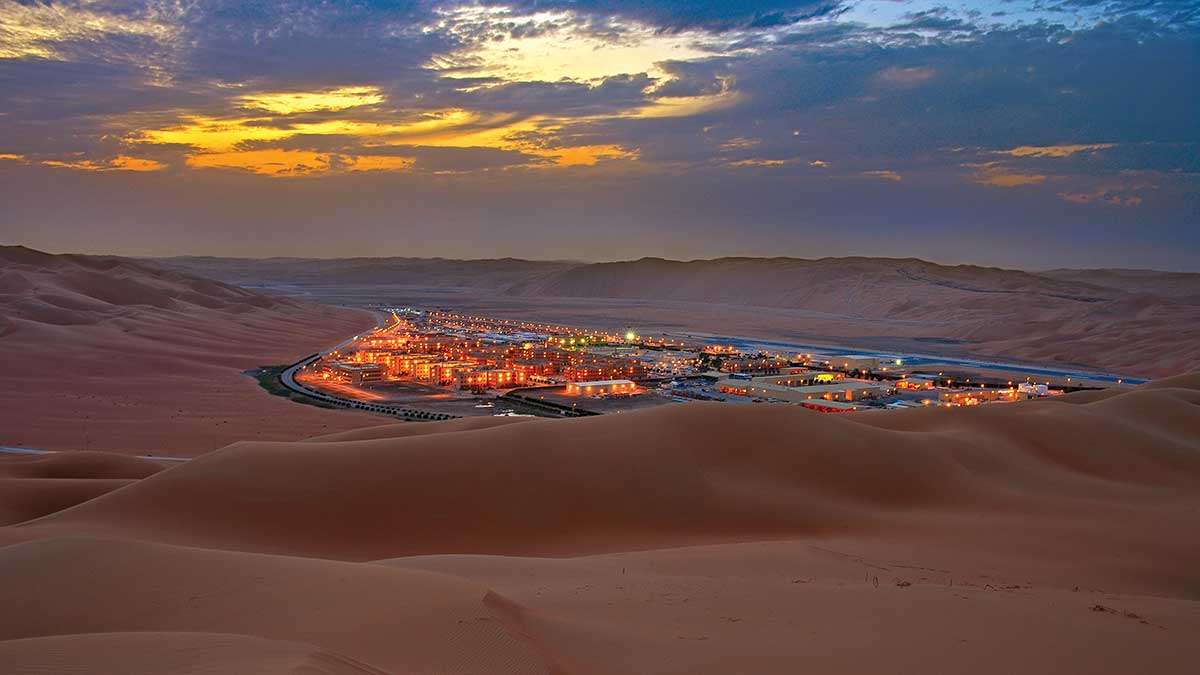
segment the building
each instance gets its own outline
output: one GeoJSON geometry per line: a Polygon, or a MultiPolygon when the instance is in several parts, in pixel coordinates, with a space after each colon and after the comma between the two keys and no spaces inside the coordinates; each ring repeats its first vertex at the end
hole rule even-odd
{"type": "Polygon", "coordinates": [[[558,367],[554,362],[543,359],[510,359],[507,364],[509,368],[522,373],[527,377],[538,376],[549,376],[558,373],[558,367]]]}
{"type": "Polygon", "coordinates": [[[648,363],[649,367],[657,370],[677,374],[685,369],[693,367],[698,364],[699,354],[694,351],[664,349],[656,351],[651,351],[645,354],[654,360],[648,363]]]}
{"type": "Polygon", "coordinates": [[[1030,394],[1014,389],[1001,389],[974,388],[939,392],[939,405],[966,406],[992,402],[1010,402],[1029,398],[1030,394]]]}
{"type": "Polygon", "coordinates": [[[825,413],[832,413],[851,412],[857,410],[858,406],[847,402],[831,400],[819,400],[807,401],[807,400],[799,404],[804,407],[825,413]]]}
{"type": "Polygon", "coordinates": [[[845,374],[838,372],[812,371],[795,367],[782,368],[779,374],[771,375],[762,375],[753,377],[752,380],[759,383],[768,383],[790,387],[808,386],[834,383],[845,379],[845,374]]]}
{"type": "Polygon", "coordinates": [[[448,361],[434,364],[431,379],[439,384],[450,384],[459,382],[460,375],[474,371],[479,367],[477,362],[472,361],[448,361]]]}
{"type": "Polygon", "coordinates": [[[526,382],[527,378],[525,374],[511,369],[488,369],[484,370],[466,370],[458,374],[458,383],[461,388],[473,390],[502,389],[523,386],[526,382]]]}
{"type": "Polygon", "coordinates": [[[367,363],[356,363],[341,361],[323,362],[324,372],[328,374],[330,379],[355,385],[360,385],[373,382],[377,382],[383,379],[384,371],[383,367],[377,364],[367,363]]]}
{"type": "Polygon", "coordinates": [[[865,372],[879,369],[880,365],[877,357],[865,355],[845,355],[830,357],[827,361],[828,365],[834,368],[849,371],[861,371],[865,372]]]}
{"type": "Polygon", "coordinates": [[[926,375],[907,375],[900,380],[896,382],[896,386],[901,389],[915,390],[926,389],[932,389],[935,385],[935,380],[934,376],[926,375]]]}
{"type": "Polygon", "coordinates": [[[761,356],[741,356],[722,359],[720,370],[729,373],[763,373],[774,374],[789,366],[789,361],[777,358],[761,356]]]}
{"type": "Polygon", "coordinates": [[[406,354],[396,354],[389,362],[390,374],[397,377],[411,375],[415,376],[417,370],[421,370],[427,374],[429,368],[440,360],[438,356],[423,354],[406,354]]]}
{"type": "Polygon", "coordinates": [[[736,395],[798,403],[809,401],[851,401],[887,395],[894,391],[890,383],[846,379],[840,382],[805,386],[793,386],[779,385],[769,382],[729,378],[717,381],[717,387],[721,392],[736,395]]]}
{"type": "Polygon", "coordinates": [[[564,367],[561,372],[566,379],[575,382],[620,379],[640,379],[645,377],[645,367],[640,362],[620,360],[598,360],[594,359],[584,363],[574,364],[564,367]]]}
{"type": "Polygon", "coordinates": [[[1031,397],[1047,396],[1049,392],[1047,385],[1024,382],[1018,384],[1017,391],[1031,397]]]}
{"type": "Polygon", "coordinates": [[[566,395],[574,395],[599,396],[625,394],[632,394],[636,392],[637,388],[634,382],[624,379],[572,382],[566,384],[566,395]]]}

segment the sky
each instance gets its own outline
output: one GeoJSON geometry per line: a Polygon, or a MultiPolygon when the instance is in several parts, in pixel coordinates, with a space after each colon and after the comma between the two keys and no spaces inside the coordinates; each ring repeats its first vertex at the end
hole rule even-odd
{"type": "Polygon", "coordinates": [[[738,255],[807,257],[872,255],[1024,268],[1123,267],[1200,271],[1200,0],[695,0],[512,0],[508,2],[233,0],[0,0],[0,242],[50,250],[140,255],[511,257],[611,261],[651,256],[685,259],[738,255]]]}

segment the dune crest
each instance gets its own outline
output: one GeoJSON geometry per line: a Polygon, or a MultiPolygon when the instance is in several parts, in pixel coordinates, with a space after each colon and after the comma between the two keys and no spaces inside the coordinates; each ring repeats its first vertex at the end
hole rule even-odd
{"type": "Polygon", "coordinates": [[[122,258],[48,254],[21,247],[0,247],[0,365],[6,385],[0,392],[0,425],[5,431],[2,444],[53,450],[100,450],[133,454],[194,455],[243,438],[299,439],[306,436],[364,426],[380,418],[297,405],[265,393],[241,371],[263,365],[287,363],[375,325],[366,312],[314,305],[161,269],[122,258]]]}

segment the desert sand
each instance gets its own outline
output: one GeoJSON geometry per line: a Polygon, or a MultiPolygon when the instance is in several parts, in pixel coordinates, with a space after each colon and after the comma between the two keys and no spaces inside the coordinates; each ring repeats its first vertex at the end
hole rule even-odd
{"type": "Polygon", "coordinates": [[[1012,673],[1189,673],[1200,659],[1200,577],[1200,374],[1132,388],[977,408],[824,415],[789,406],[730,406],[696,403],[600,417],[557,420],[486,418],[425,424],[390,424],[295,442],[245,441],[167,468],[147,460],[94,453],[71,465],[70,456],[9,458],[2,466],[7,480],[97,480],[96,497],[61,501],[56,488],[20,507],[35,517],[0,529],[0,672],[92,672],[88,664],[112,663],[112,672],[653,673],[1012,673]]]}
{"type": "Polygon", "coordinates": [[[277,285],[291,292],[329,298],[452,307],[485,315],[556,322],[596,328],[634,327],[640,331],[691,331],[817,344],[1093,368],[1126,376],[1165,377],[1200,367],[1200,274],[1105,269],[1035,272],[968,265],[942,265],[916,259],[854,258],[723,258],[710,260],[676,261],[652,258],[610,263],[581,263],[515,260],[461,260],[390,258],[328,260],[280,259],[176,258],[156,260],[154,264],[233,282],[277,285]]]}
{"type": "Polygon", "coordinates": [[[150,268],[125,259],[47,254],[20,247],[0,247],[0,371],[5,385],[0,389],[0,445],[56,450],[97,450],[126,453],[191,456],[243,439],[295,439],[387,421],[383,418],[296,404],[264,393],[255,380],[241,372],[258,366],[288,363],[376,325],[369,313],[268,296],[218,282],[150,268]]]}

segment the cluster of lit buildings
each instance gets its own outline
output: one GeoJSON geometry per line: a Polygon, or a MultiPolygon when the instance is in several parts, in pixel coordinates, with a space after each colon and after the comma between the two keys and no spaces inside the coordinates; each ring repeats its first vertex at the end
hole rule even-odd
{"type": "Polygon", "coordinates": [[[411,312],[419,317],[413,320],[396,316],[394,324],[355,340],[345,351],[325,354],[318,370],[328,380],[360,385],[404,379],[476,392],[544,385],[562,386],[566,396],[593,397],[621,396],[639,393],[638,382],[652,377],[681,378],[660,387],[667,396],[722,400],[707,391],[754,400],[792,403],[825,412],[845,412],[867,407],[955,406],[1007,401],[1046,395],[1046,388],[1027,385],[991,388],[977,384],[955,387],[930,375],[896,373],[901,360],[883,360],[873,355],[840,355],[832,356],[747,354],[732,346],[711,345],[690,347],[674,340],[646,338],[632,333],[587,332],[555,325],[437,312],[411,312]],[[698,387],[679,383],[705,381],[698,387]]]}
{"type": "Polygon", "coordinates": [[[760,399],[804,404],[808,402],[848,402],[885,396],[895,392],[894,382],[872,381],[847,378],[843,373],[807,370],[800,368],[789,368],[789,373],[752,376],[733,374],[727,374],[719,378],[714,386],[723,393],[760,399]]]}
{"type": "MultiPolygon", "coordinates": [[[[431,313],[421,325],[399,319],[388,328],[357,339],[346,351],[326,354],[321,363],[321,374],[327,379],[356,385],[406,379],[476,391],[507,389],[537,384],[583,383],[640,380],[653,368],[682,368],[681,359],[668,359],[628,345],[625,339],[617,335],[568,333],[564,327],[461,316],[447,313],[431,313]],[[539,331],[557,331],[560,335],[548,335],[539,331]]],[[[626,387],[593,387],[604,394],[623,393],[626,387]]]]}

